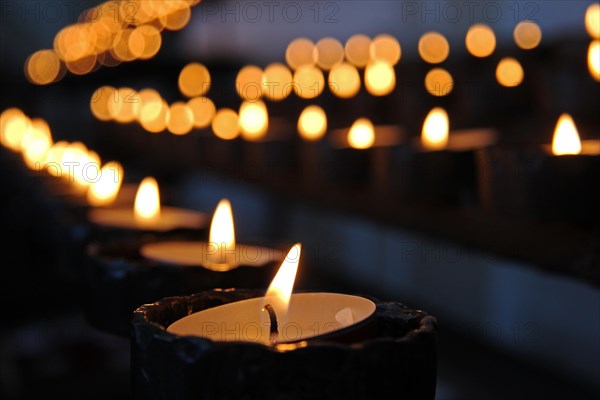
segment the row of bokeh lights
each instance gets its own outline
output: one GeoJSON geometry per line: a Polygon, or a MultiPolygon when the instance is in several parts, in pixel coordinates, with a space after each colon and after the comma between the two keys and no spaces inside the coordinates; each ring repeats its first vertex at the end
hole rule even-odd
{"type": "Polygon", "coordinates": [[[76,193],[87,196],[88,202],[95,206],[108,205],[114,201],[124,176],[123,166],[118,162],[110,161],[102,164],[101,159],[97,152],[86,147],[84,143],[77,141],[73,142],[63,141],[54,142],[50,128],[47,122],[40,118],[30,118],[21,110],[17,108],[10,108],[3,111],[0,115],[0,144],[15,153],[20,154],[26,166],[37,173],[43,172],[64,182],[76,193]]]}

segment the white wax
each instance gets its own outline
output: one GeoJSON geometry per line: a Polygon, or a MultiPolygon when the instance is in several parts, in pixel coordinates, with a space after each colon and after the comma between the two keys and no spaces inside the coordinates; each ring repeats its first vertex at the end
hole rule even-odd
{"type": "MultiPolygon", "coordinates": [[[[275,343],[290,343],[308,339],[348,328],[365,320],[374,314],[376,306],[371,300],[357,296],[333,293],[294,293],[291,297],[289,310],[287,316],[278,316],[278,332],[275,343]]],[[[272,344],[270,332],[270,320],[263,306],[269,302],[268,298],[261,297],[236,302],[196,312],[174,322],[167,328],[168,332],[178,335],[203,337],[215,341],[235,342],[240,341],[272,344]]]]}
{"type": "Polygon", "coordinates": [[[126,208],[95,208],[88,211],[88,219],[93,223],[101,226],[137,230],[167,231],[179,228],[188,228],[195,229],[207,226],[209,219],[208,215],[204,213],[195,211],[178,208],[162,206],[159,219],[142,223],[135,218],[134,212],[132,207],[126,208]]]}
{"type": "Polygon", "coordinates": [[[246,244],[236,244],[234,251],[229,250],[221,252],[214,246],[206,242],[194,241],[166,241],[145,244],[141,247],[140,252],[143,257],[157,262],[175,265],[188,266],[202,266],[208,269],[219,271],[225,271],[233,269],[241,265],[259,267],[273,261],[280,262],[285,258],[285,253],[280,250],[246,244]]]}

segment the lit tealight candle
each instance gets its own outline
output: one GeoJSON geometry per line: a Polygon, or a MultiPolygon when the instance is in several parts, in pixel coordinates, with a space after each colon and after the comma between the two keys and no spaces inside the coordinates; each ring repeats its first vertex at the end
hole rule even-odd
{"type": "Polygon", "coordinates": [[[201,266],[214,271],[229,271],[242,265],[260,267],[272,261],[281,259],[283,255],[277,250],[253,245],[236,243],[233,216],[230,202],[226,199],[222,199],[218,205],[213,216],[210,228],[209,242],[197,241],[165,241],[146,244],[141,247],[140,252],[145,258],[165,264],[184,266],[201,266]]]}
{"type": "Polygon", "coordinates": [[[600,140],[589,139],[587,140],[581,140],[575,124],[571,116],[564,112],[559,118],[557,122],[553,137],[552,145],[543,146],[545,151],[556,156],[573,155],[600,155],[600,140]]]}
{"type": "Polygon", "coordinates": [[[334,293],[298,293],[292,294],[294,282],[300,258],[301,244],[296,244],[290,250],[267,291],[265,296],[226,304],[196,312],[174,322],[167,328],[168,332],[178,335],[197,336],[219,342],[254,342],[271,345],[317,339],[334,338],[364,326],[374,315],[377,306],[371,300],[357,296],[334,293]]]}
{"type": "Polygon", "coordinates": [[[459,130],[450,130],[449,118],[447,113],[442,107],[436,107],[431,110],[424,121],[421,136],[415,146],[418,150],[426,152],[447,150],[448,151],[465,151],[474,150],[488,146],[495,143],[497,138],[497,134],[493,129],[487,128],[479,128],[459,130]]]}
{"type": "Polygon", "coordinates": [[[106,227],[137,230],[158,231],[167,231],[182,228],[200,228],[206,225],[207,217],[205,213],[178,208],[161,206],[158,185],[155,179],[147,176],[141,183],[137,191],[133,208],[129,207],[99,208],[89,210],[88,219],[95,224],[106,227]]]}

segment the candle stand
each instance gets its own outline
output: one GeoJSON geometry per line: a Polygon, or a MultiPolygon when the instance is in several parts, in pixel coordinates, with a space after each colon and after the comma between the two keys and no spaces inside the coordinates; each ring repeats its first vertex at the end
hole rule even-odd
{"type": "Polygon", "coordinates": [[[286,399],[382,399],[390,397],[412,399],[434,399],[436,390],[436,318],[422,311],[412,309],[398,302],[385,302],[373,299],[377,306],[374,318],[375,332],[350,344],[316,337],[308,341],[270,346],[247,342],[215,342],[198,337],[173,335],[165,330],[171,323],[192,313],[236,301],[263,296],[265,291],[242,289],[203,291],[189,296],[167,298],[140,307],[134,312],[131,341],[134,399],[208,399],[231,400],[245,398],[275,400],[286,399]]]}

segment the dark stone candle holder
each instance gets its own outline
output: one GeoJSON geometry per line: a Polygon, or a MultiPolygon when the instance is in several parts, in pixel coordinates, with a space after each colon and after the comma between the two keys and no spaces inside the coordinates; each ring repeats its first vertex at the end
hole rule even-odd
{"type": "Polygon", "coordinates": [[[572,155],[554,156],[540,146],[497,146],[481,151],[478,155],[478,174],[481,204],[484,210],[494,214],[515,218],[523,218],[536,221],[559,222],[588,227],[600,225],[600,214],[597,209],[600,202],[600,187],[596,182],[600,172],[600,157],[596,155],[572,155]]]}
{"type": "Polygon", "coordinates": [[[140,253],[140,249],[143,244],[165,240],[190,240],[190,236],[182,235],[178,236],[172,233],[168,236],[157,236],[150,234],[143,236],[116,239],[111,241],[91,243],[88,248],[85,265],[85,283],[87,287],[85,302],[85,315],[90,324],[100,330],[125,337],[130,336],[132,312],[141,305],[169,296],[185,295],[214,288],[250,285],[266,288],[274,277],[280,262],[269,262],[261,267],[242,265],[229,271],[223,272],[212,271],[200,266],[180,266],[164,264],[146,259],[140,253]]]}
{"type": "Polygon", "coordinates": [[[392,167],[399,171],[400,178],[395,189],[401,199],[409,202],[454,207],[476,207],[478,199],[476,154],[490,145],[495,138],[495,132],[487,129],[469,130],[451,132],[447,149],[431,151],[423,149],[420,143],[420,138],[413,138],[412,147],[408,148],[396,159],[396,164],[392,167]]]}
{"type": "Polygon", "coordinates": [[[317,338],[299,343],[271,346],[247,342],[215,342],[195,336],[177,336],[165,330],[170,324],[192,313],[228,303],[263,296],[265,291],[238,289],[208,291],[182,297],[165,298],[152,304],[143,305],[134,312],[131,339],[133,388],[135,399],[198,399],[236,400],[241,399],[290,400],[303,399],[350,399],[363,400],[394,398],[431,400],[435,398],[436,386],[436,319],[422,311],[412,309],[398,302],[384,302],[372,299],[377,304],[374,319],[375,331],[369,336],[350,344],[317,338]]]}

